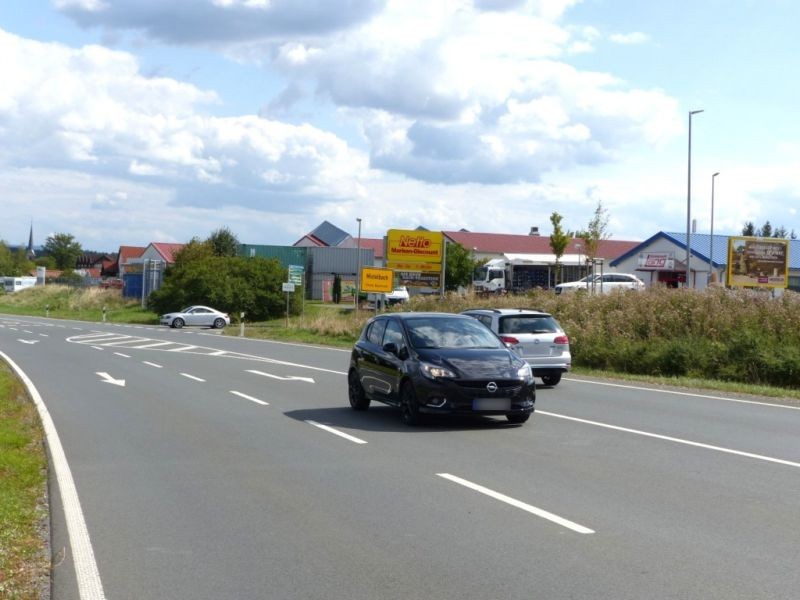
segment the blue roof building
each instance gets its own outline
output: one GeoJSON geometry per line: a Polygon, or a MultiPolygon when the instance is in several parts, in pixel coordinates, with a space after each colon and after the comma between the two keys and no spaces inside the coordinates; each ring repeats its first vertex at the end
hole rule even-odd
{"type": "MultiPolygon", "coordinates": [[[[660,231],[610,262],[608,266],[617,271],[637,274],[649,286],[659,282],[671,287],[683,286],[686,270],[686,233],[665,232],[660,231]]],[[[725,283],[727,270],[729,236],[701,234],[692,234],[690,241],[690,259],[689,282],[690,286],[699,289],[706,288],[711,281],[725,283]]],[[[800,240],[789,240],[789,288],[800,292],[800,240]]]]}

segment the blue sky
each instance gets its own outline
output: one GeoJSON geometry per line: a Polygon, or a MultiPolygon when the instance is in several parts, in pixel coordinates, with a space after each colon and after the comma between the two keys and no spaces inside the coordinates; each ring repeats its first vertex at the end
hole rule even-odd
{"type": "Polygon", "coordinates": [[[791,0],[644,3],[631,0],[45,0],[3,0],[0,9],[0,183],[0,238],[11,244],[26,242],[31,221],[37,243],[54,233],[71,232],[86,249],[111,251],[122,245],[188,241],[227,226],[245,243],[291,244],[325,219],[354,234],[360,217],[364,237],[382,237],[389,228],[467,229],[472,231],[527,234],[532,225],[549,235],[551,212],[561,212],[568,230],[584,229],[600,201],[607,210],[613,239],[643,240],[660,230],[685,231],[687,178],[687,111],[705,109],[693,118],[692,211],[699,232],[709,231],[711,174],[717,171],[714,232],[738,234],[746,220],[800,231],[800,126],[794,105],[800,96],[794,33],[800,10],[791,0]]]}

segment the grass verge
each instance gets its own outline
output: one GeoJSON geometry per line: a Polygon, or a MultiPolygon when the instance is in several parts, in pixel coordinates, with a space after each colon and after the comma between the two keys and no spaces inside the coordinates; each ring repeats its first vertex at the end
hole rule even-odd
{"type": "Polygon", "coordinates": [[[0,597],[12,600],[32,600],[40,598],[49,587],[48,525],[47,484],[47,471],[43,432],[35,406],[28,397],[24,387],[4,362],[0,362],[0,500],[0,597]]]}

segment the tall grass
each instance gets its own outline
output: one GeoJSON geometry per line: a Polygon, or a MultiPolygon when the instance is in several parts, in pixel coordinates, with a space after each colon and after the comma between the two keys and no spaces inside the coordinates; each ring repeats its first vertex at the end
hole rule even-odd
{"type": "Polygon", "coordinates": [[[470,307],[523,307],[543,310],[556,316],[570,337],[574,364],[603,370],[637,374],[691,377],[795,388],[800,388],[800,294],[788,292],[777,298],[765,293],[743,290],[710,289],[705,291],[654,288],[644,292],[618,292],[601,296],[580,293],[559,296],[543,291],[534,291],[525,296],[488,298],[462,297],[441,301],[433,298],[414,302],[415,310],[438,310],[458,311],[470,307]]]}
{"type": "Polygon", "coordinates": [[[82,288],[59,285],[47,285],[28,288],[17,292],[0,295],[0,311],[15,314],[44,316],[49,315],[55,317],[88,320],[101,320],[105,309],[107,320],[119,322],[157,323],[157,315],[140,307],[140,301],[124,298],[119,289],[82,288]]]}
{"type": "Polygon", "coordinates": [[[5,364],[0,361],[0,598],[39,599],[49,583],[49,563],[45,533],[47,513],[46,494],[46,462],[43,441],[43,434],[34,405],[27,398],[22,385],[5,364]]]}

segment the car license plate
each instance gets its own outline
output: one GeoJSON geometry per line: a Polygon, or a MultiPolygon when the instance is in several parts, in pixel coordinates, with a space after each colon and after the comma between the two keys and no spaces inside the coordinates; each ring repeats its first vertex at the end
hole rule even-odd
{"type": "Polygon", "coordinates": [[[511,402],[509,398],[477,398],[473,400],[473,410],[478,411],[501,410],[510,410],[511,402]]]}

